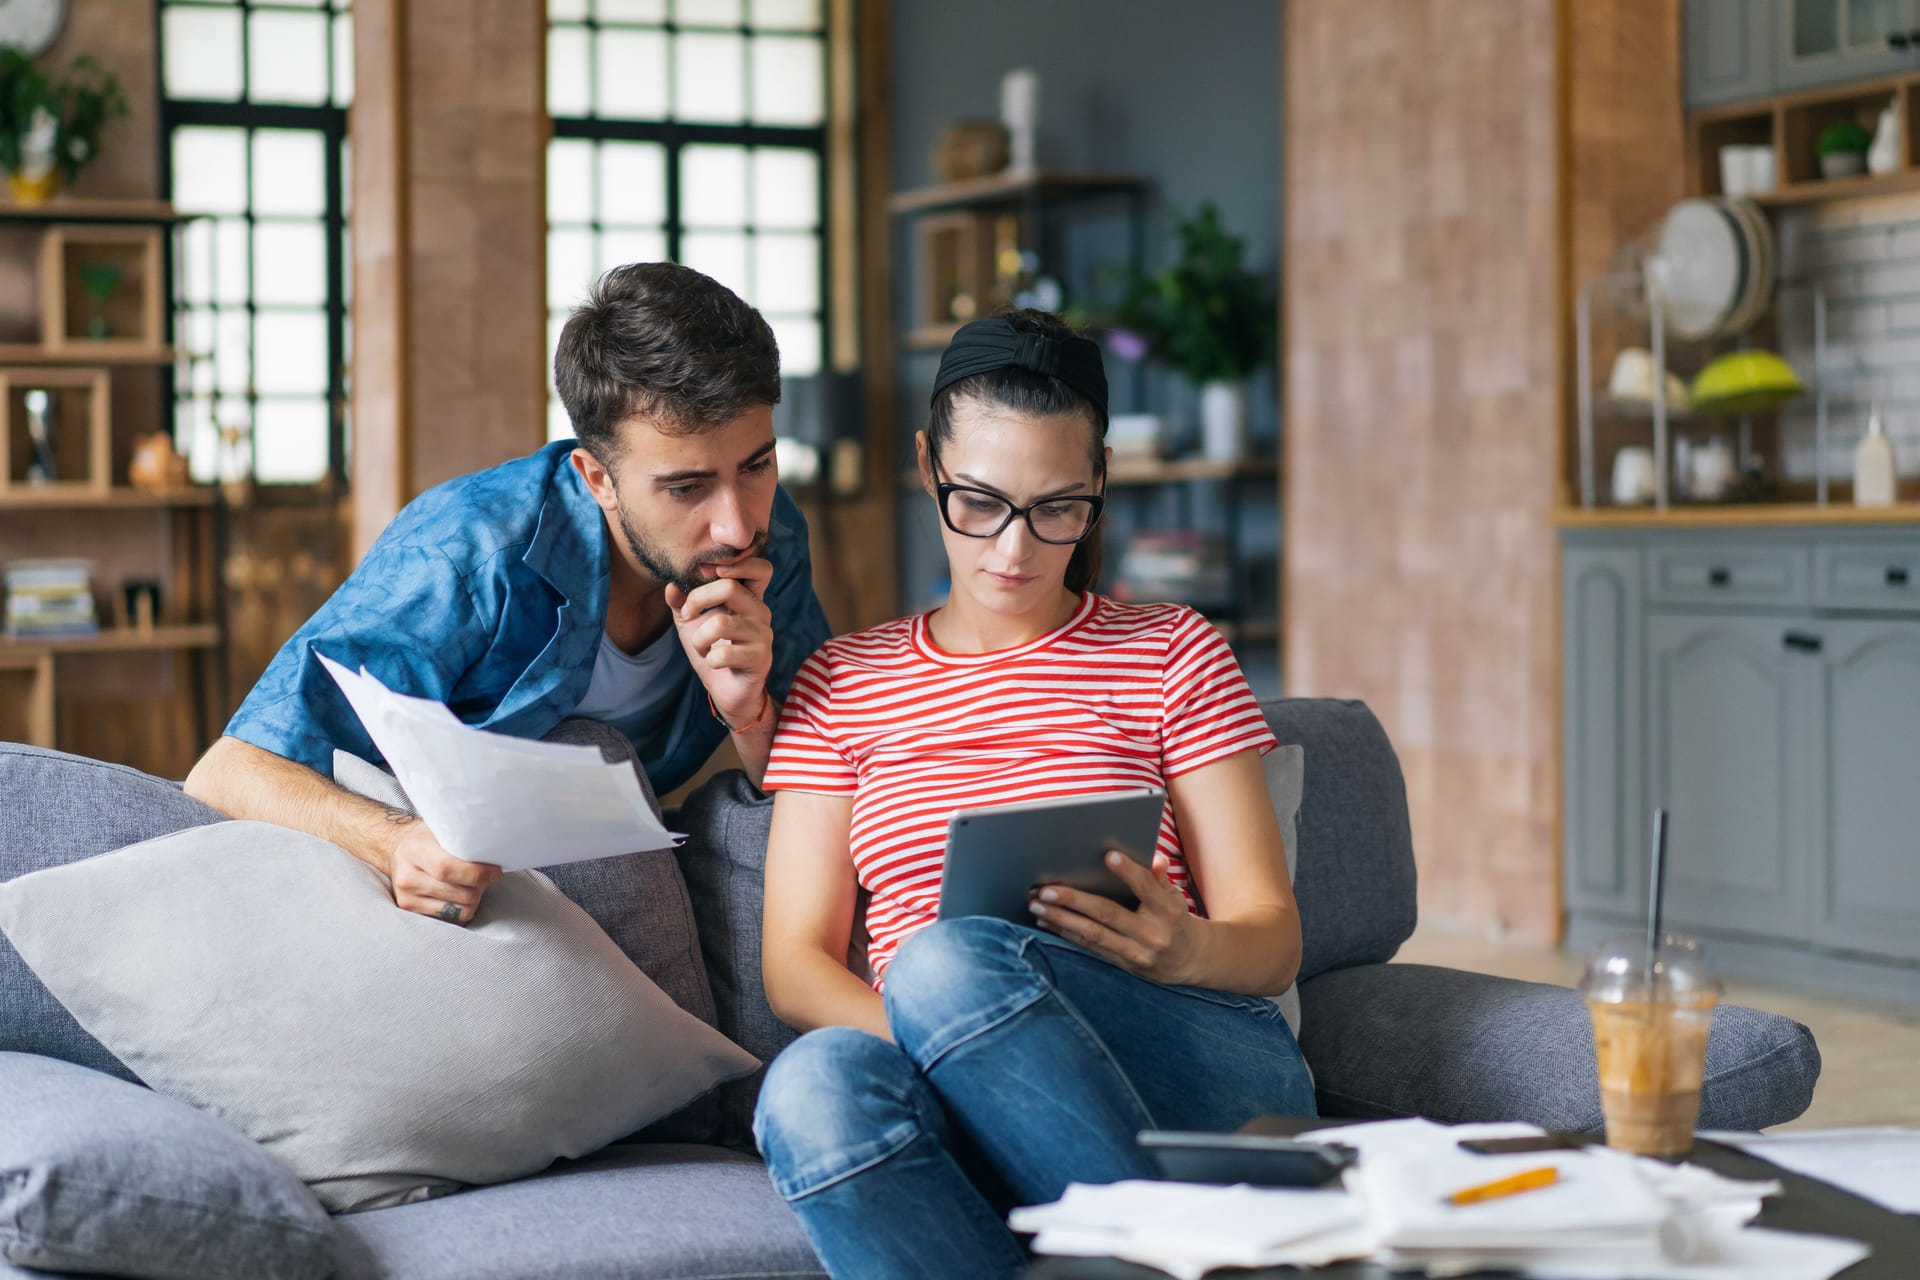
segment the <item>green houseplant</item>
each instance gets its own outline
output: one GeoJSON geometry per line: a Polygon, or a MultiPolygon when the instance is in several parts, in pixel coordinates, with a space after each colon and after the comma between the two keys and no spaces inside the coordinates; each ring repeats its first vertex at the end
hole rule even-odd
{"type": "Polygon", "coordinates": [[[1865,172],[1867,154],[1872,144],[1872,135],[1855,120],[1841,119],[1829,123],[1819,132],[1815,148],[1822,175],[1829,179],[1856,175],[1865,172]]]}
{"type": "Polygon", "coordinates": [[[1209,457],[1231,459],[1245,451],[1246,379],[1273,359],[1277,322],[1276,306],[1259,279],[1243,267],[1244,242],[1225,231],[1215,206],[1208,204],[1174,226],[1180,252],[1172,263],[1156,273],[1133,278],[1117,313],[1121,325],[1141,336],[1151,357],[1178,372],[1200,391],[1204,449],[1209,457]]]}
{"type": "Polygon", "coordinates": [[[0,49],[0,169],[4,169],[16,200],[25,205],[45,202],[63,182],[69,182],[98,155],[101,134],[108,123],[127,114],[127,104],[114,77],[90,56],[76,58],[63,78],[54,81],[35,61],[16,48],[0,49]]]}

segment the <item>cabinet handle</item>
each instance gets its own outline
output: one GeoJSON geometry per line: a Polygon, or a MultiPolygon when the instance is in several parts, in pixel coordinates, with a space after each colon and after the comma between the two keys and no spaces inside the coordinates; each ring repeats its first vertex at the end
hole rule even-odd
{"type": "Polygon", "coordinates": [[[1823,640],[1820,636],[1803,632],[1789,631],[1783,635],[1782,643],[1787,648],[1808,653],[1820,653],[1823,649],[1823,640]]]}
{"type": "Polygon", "coordinates": [[[1910,33],[1897,33],[1890,33],[1887,37],[1888,44],[1895,50],[1904,50],[1908,48],[1911,38],[1910,33]]]}
{"type": "Polygon", "coordinates": [[[1710,569],[1707,576],[1709,585],[1718,588],[1730,585],[1732,576],[1729,569],[1717,566],[1710,569]]]}
{"type": "Polygon", "coordinates": [[[1885,579],[1888,586],[1904,587],[1909,584],[1909,570],[1903,566],[1891,566],[1886,570],[1885,579]]]}

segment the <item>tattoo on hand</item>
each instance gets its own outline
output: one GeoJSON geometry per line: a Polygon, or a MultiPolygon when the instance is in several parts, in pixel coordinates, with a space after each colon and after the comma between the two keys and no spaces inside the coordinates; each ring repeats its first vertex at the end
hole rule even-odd
{"type": "Polygon", "coordinates": [[[382,805],[383,815],[387,822],[397,825],[405,825],[415,820],[416,815],[395,807],[382,805]]]}

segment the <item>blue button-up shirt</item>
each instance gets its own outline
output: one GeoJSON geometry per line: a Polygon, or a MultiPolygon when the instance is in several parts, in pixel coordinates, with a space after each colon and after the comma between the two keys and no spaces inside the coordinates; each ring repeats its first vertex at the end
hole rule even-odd
{"type": "MultiPolygon", "coordinates": [[[[315,651],[357,670],[362,664],[392,690],[445,702],[465,723],[523,738],[541,738],[575,710],[589,687],[607,612],[611,554],[605,517],[568,459],[575,442],[563,440],[522,459],[445,483],[417,497],[396,516],[346,582],[282,648],[229,724],[225,733],[331,776],[335,748],[378,762],[382,758],[315,651]]],[[[798,667],[831,634],[812,585],[806,524],[792,499],[781,489],[772,508],[766,555],[775,568],[766,595],[775,636],[769,690],[784,701],[798,667]]],[[[656,730],[636,736],[635,746],[657,791],[670,792],[697,771],[727,734],[711,714],[704,688],[681,650],[673,674],[682,689],[656,730]]]]}

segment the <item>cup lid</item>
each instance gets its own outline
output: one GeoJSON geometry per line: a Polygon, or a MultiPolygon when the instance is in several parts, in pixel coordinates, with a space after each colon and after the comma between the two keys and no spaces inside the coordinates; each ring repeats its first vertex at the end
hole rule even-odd
{"type": "Polygon", "coordinates": [[[1580,988],[1587,999],[1611,1002],[1651,998],[1675,999],[1718,998],[1723,988],[1695,938],[1675,933],[1664,934],[1649,971],[1646,934],[1633,932],[1608,939],[1590,953],[1580,988]]]}

